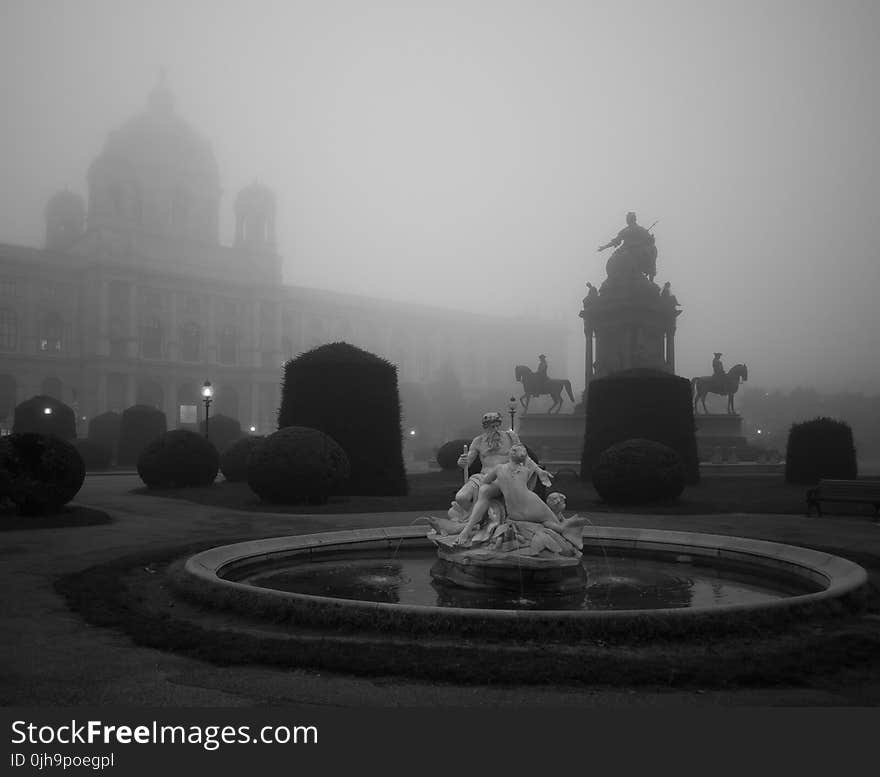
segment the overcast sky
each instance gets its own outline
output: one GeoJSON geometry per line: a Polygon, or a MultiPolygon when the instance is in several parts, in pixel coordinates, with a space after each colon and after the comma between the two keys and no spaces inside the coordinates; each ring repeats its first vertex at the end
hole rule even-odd
{"type": "MultiPolygon", "coordinates": [[[[4,106],[0,132],[0,241],[41,245],[45,200],[61,187],[86,194],[86,172],[110,131],[141,110],[163,66],[181,115],[212,143],[224,185],[221,241],[232,242],[232,197],[256,178],[278,193],[278,240],[287,282],[487,312],[558,318],[569,330],[569,377],[583,385],[583,334],[579,312],[586,282],[602,283],[607,255],[595,251],[624,225],[625,211],[636,210],[641,224],[657,223],[658,283],[669,281],[682,306],[676,345],[678,374],[709,374],[713,351],[723,351],[725,366],[747,362],[752,386],[880,392],[880,232],[880,109],[878,103],[880,4],[874,0],[562,2],[451,2],[143,0],[0,0],[0,85],[4,106]]],[[[558,344],[547,344],[551,376],[562,359],[558,344]]]]}

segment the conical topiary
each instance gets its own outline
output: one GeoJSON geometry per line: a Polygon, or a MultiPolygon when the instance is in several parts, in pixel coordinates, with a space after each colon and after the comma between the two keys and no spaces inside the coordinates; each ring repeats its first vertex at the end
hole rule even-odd
{"type": "Polygon", "coordinates": [[[856,453],[851,427],[845,422],[825,417],[820,417],[812,420],[792,425],[788,436],[785,466],[785,478],[787,482],[801,484],[815,484],[822,478],[837,479],[856,479],[858,470],[856,453]]]}
{"type": "Polygon", "coordinates": [[[278,423],[279,429],[290,426],[302,426],[320,430],[336,441],[346,453],[350,464],[350,474],[345,489],[348,494],[371,495],[402,495],[408,491],[402,452],[401,418],[396,366],[373,354],[342,341],[318,347],[285,364],[278,423]]]}

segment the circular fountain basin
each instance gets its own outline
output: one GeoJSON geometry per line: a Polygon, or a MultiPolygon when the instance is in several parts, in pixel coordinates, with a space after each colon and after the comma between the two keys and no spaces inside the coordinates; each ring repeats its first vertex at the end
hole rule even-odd
{"type": "Polygon", "coordinates": [[[217,547],[187,558],[177,582],[186,594],[201,601],[243,613],[306,624],[383,631],[541,636],[563,632],[569,636],[631,628],[674,631],[707,620],[729,625],[739,617],[761,615],[778,622],[780,613],[815,611],[856,591],[868,581],[866,571],[854,562],[826,553],[789,545],[730,536],[614,527],[589,527],[584,533],[584,565],[588,580],[587,590],[572,596],[541,596],[529,591],[477,592],[431,582],[430,568],[437,556],[422,527],[409,526],[358,530],[273,538],[217,547]]]}

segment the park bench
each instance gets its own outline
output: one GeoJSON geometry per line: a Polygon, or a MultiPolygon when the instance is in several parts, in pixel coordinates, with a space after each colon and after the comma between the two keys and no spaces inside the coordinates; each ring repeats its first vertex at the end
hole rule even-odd
{"type": "Polygon", "coordinates": [[[822,517],[821,502],[840,502],[870,504],[874,507],[874,519],[877,520],[880,512],[880,480],[821,480],[817,486],[807,491],[807,511],[809,516],[812,506],[816,507],[818,517],[822,517]]]}

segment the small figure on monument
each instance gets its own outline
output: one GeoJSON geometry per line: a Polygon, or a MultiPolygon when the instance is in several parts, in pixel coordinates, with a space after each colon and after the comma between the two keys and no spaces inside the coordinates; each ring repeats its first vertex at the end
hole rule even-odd
{"type": "Polygon", "coordinates": [[[662,298],[674,307],[677,307],[679,304],[675,295],[671,294],[671,284],[667,281],[664,285],[660,295],[662,298]]]}
{"type": "Polygon", "coordinates": [[[618,270],[624,272],[632,271],[645,274],[652,283],[656,273],[656,264],[657,252],[654,235],[647,229],[637,224],[635,212],[629,212],[626,216],[627,226],[622,229],[615,238],[598,248],[599,252],[611,247],[617,248],[605,265],[609,275],[616,274],[618,270]]]}
{"type": "Polygon", "coordinates": [[[713,374],[716,377],[724,377],[726,373],[725,372],[723,364],[721,360],[722,353],[718,352],[714,352],[714,358],[712,362],[713,374]]]}

